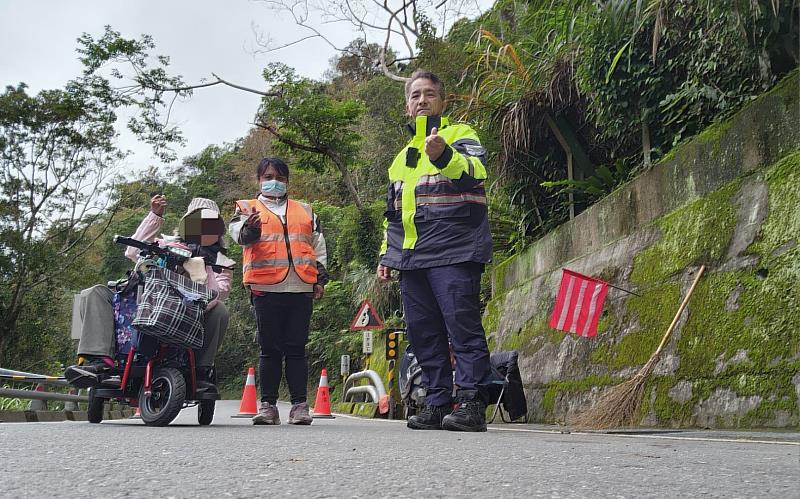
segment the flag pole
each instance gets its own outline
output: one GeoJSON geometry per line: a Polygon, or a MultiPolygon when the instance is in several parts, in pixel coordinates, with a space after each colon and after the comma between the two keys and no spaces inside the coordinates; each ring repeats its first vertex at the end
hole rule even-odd
{"type": "Polygon", "coordinates": [[[609,283],[605,283],[609,286],[616,289],[635,296],[642,297],[642,295],[632,291],[619,287],[609,283]]]}

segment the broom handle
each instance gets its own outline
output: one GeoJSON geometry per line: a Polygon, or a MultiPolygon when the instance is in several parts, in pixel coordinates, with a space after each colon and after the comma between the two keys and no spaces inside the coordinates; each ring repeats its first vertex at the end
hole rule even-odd
{"type": "Polygon", "coordinates": [[[693,282],[682,302],[672,322],[663,337],[660,344],[655,352],[654,357],[659,355],[671,336],[671,334],[690,298],[704,271],[705,266],[701,265],[693,282]]]}

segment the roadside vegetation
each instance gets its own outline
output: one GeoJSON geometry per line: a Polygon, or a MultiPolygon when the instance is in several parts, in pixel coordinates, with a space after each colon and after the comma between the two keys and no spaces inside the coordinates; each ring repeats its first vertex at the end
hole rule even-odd
{"type": "MultiPolygon", "coordinates": [[[[671,148],[731,114],[769,88],[798,65],[798,0],[538,0],[524,1],[501,0],[477,18],[462,18],[442,33],[420,16],[411,58],[400,57],[378,44],[356,39],[332,60],[329,70],[317,79],[300,76],[286,63],[265,67],[263,88],[239,89],[224,81],[210,82],[263,95],[251,132],[232,143],[212,144],[190,157],[176,159],[169,148],[182,140],[180,130],[163,124],[173,100],[186,98],[209,84],[193,84],[170,74],[169,59],[158,55],[156,39],[130,39],[112,29],[79,37],[77,50],[85,69],[64,87],[31,95],[23,83],[8,81],[0,103],[0,367],[53,374],[74,360],[74,345],[69,336],[72,297],[80,289],[124,275],[130,264],[110,241],[113,234],[133,234],[154,193],[164,193],[169,201],[165,231],[175,226],[192,196],[215,198],[227,218],[236,199],[252,196],[254,167],[263,155],[283,156],[292,167],[291,194],[314,204],[327,238],[331,279],[312,319],[309,368],[314,385],[322,368],[336,369],[340,354],[350,353],[353,366],[360,366],[360,335],[347,331],[358,304],[367,296],[389,323],[401,323],[398,286],[379,286],[374,277],[381,231],[387,165],[405,142],[403,85],[386,74],[404,77],[420,66],[435,71],[447,82],[451,115],[475,124],[490,153],[491,219],[497,262],[518,251],[668,155],[671,148]],[[117,169],[125,153],[117,148],[114,120],[124,108],[134,116],[128,127],[174,167],[139,171],[134,177],[117,169]]],[[[230,326],[218,359],[219,372],[230,396],[238,398],[246,369],[258,362],[254,319],[244,290],[236,287],[229,298],[230,326]]],[[[229,256],[241,262],[240,248],[231,243],[229,256]]]]}

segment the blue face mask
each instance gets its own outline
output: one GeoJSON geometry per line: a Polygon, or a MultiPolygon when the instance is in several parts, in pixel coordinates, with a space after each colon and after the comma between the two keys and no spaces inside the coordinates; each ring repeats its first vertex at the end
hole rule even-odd
{"type": "Polygon", "coordinates": [[[266,196],[275,197],[281,197],[285,195],[287,191],[287,184],[283,182],[274,179],[272,180],[266,180],[262,182],[261,187],[261,193],[266,196]]]}

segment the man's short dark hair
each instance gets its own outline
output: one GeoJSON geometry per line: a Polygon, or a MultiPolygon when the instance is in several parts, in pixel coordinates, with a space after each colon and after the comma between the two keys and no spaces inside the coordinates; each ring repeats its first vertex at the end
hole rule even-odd
{"type": "Polygon", "coordinates": [[[257,176],[259,179],[270,166],[271,166],[277,171],[279,175],[284,177],[289,178],[289,168],[287,164],[279,158],[275,157],[265,157],[258,163],[256,170],[257,176]]]}
{"type": "Polygon", "coordinates": [[[405,94],[406,100],[408,100],[412,83],[419,79],[427,79],[434,83],[442,100],[445,100],[444,84],[440,78],[437,75],[430,71],[422,69],[414,71],[405,85],[405,94]]]}

